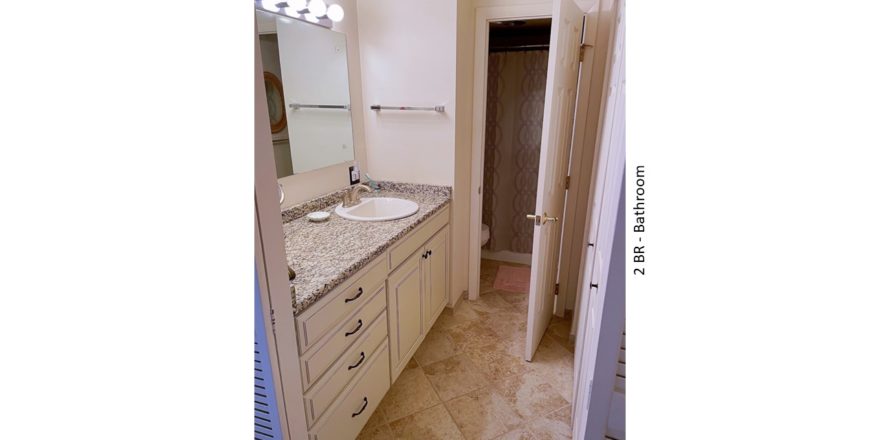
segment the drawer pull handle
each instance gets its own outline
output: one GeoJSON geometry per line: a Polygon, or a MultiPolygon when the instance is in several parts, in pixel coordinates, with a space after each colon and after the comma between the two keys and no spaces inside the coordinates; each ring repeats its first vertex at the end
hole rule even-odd
{"type": "Polygon", "coordinates": [[[353,330],[349,332],[346,332],[345,335],[346,337],[354,334],[358,332],[361,328],[363,324],[362,320],[360,319],[359,318],[357,327],[353,330]]]}
{"type": "Polygon", "coordinates": [[[427,254],[429,258],[432,254],[432,250],[428,250],[427,253],[427,254]]]}
{"type": "Polygon", "coordinates": [[[429,258],[428,257],[428,256],[427,252],[426,252],[422,254],[422,258],[425,259],[429,258]]]}
{"type": "Polygon", "coordinates": [[[365,410],[368,405],[368,401],[367,397],[364,397],[364,400],[363,405],[360,410],[355,413],[352,414],[352,418],[353,418],[361,414],[365,410]]]}
{"type": "Polygon", "coordinates": [[[345,302],[346,303],[357,300],[363,293],[363,288],[361,287],[358,288],[358,293],[353,297],[345,299],[344,303],[345,302]]]}
{"type": "Polygon", "coordinates": [[[348,370],[350,370],[356,368],[362,364],[362,363],[365,359],[365,353],[363,352],[360,353],[360,358],[358,362],[356,364],[348,366],[348,370]]]}

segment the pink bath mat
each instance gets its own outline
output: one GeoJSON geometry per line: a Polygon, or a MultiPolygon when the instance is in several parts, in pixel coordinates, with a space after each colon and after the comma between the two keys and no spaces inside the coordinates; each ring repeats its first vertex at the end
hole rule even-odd
{"type": "Polygon", "coordinates": [[[498,268],[493,287],[494,289],[515,292],[528,293],[529,289],[531,267],[516,267],[503,265],[498,268]]]}

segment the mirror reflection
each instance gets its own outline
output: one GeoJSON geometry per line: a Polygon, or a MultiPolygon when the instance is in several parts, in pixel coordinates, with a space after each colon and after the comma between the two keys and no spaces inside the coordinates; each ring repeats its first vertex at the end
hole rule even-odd
{"type": "Polygon", "coordinates": [[[257,20],[276,166],[277,177],[280,178],[354,160],[354,150],[345,35],[320,26],[257,10],[257,20]]]}

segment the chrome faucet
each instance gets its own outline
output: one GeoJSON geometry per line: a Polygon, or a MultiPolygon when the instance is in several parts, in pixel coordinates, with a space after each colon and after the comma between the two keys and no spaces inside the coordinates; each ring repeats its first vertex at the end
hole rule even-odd
{"type": "Polygon", "coordinates": [[[362,189],[368,192],[373,192],[372,188],[364,184],[358,184],[351,187],[350,190],[343,195],[343,202],[342,206],[346,208],[354,206],[361,202],[360,197],[360,192],[362,189]]]}

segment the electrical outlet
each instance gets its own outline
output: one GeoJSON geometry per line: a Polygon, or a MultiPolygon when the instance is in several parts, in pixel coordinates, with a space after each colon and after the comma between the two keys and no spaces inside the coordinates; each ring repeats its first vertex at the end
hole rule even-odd
{"type": "Polygon", "coordinates": [[[350,185],[352,185],[360,183],[360,181],[359,170],[354,166],[349,166],[350,185]]]}

